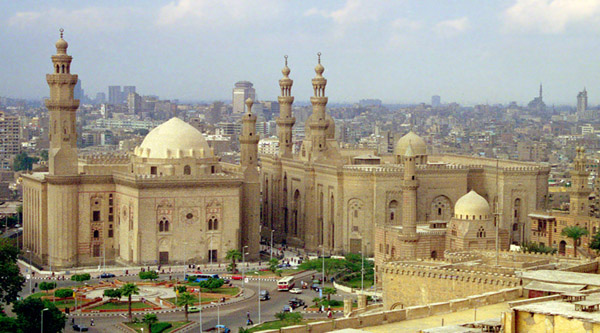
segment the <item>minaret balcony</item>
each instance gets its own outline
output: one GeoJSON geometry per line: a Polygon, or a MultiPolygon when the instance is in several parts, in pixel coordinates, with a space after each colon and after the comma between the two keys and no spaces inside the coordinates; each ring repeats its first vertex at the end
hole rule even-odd
{"type": "Polygon", "coordinates": [[[46,99],[45,102],[46,107],[50,110],[56,110],[56,109],[68,111],[76,111],[79,106],[79,100],[58,100],[46,99]]]}

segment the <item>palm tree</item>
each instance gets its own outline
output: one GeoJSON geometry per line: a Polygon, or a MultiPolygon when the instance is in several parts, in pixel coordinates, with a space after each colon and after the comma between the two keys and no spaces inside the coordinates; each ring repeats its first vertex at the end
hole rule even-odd
{"type": "Polygon", "coordinates": [[[327,296],[327,300],[329,304],[330,300],[331,295],[336,293],[336,289],[331,287],[324,287],[322,293],[327,296]]]}
{"type": "Polygon", "coordinates": [[[132,295],[136,295],[139,294],[139,287],[136,285],[132,283],[127,283],[120,288],[122,296],[124,296],[128,297],[128,310],[129,320],[131,323],[132,317],[132,311],[131,307],[132,299],[131,301],[132,295]]]}
{"type": "Polygon", "coordinates": [[[240,251],[236,249],[232,249],[226,252],[226,259],[232,261],[230,266],[230,270],[234,273],[237,272],[236,265],[236,260],[240,260],[242,257],[242,255],[240,251]]]}
{"type": "MultiPolygon", "coordinates": [[[[185,308],[185,314],[186,322],[189,321],[188,318],[188,307],[189,305],[193,305],[195,302],[195,297],[191,294],[187,292],[185,292],[180,294],[176,304],[179,306],[184,306],[185,308]]],[[[200,302],[200,307],[201,305],[201,300],[199,300],[200,302]]]]}
{"type": "Polygon", "coordinates": [[[146,323],[148,326],[148,332],[151,333],[152,333],[151,326],[159,321],[156,315],[157,314],[149,314],[151,313],[147,314],[143,317],[142,322],[146,323]]]}
{"type": "Polygon", "coordinates": [[[575,225],[576,226],[570,226],[566,227],[562,230],[561,235],[568,237],[573,239],[574,245],[573,243],[574,249],[574,255],[576,258],[577,254],[577,243],[580,238],[589,234],[588,230],[579,226],[575,225]]]}

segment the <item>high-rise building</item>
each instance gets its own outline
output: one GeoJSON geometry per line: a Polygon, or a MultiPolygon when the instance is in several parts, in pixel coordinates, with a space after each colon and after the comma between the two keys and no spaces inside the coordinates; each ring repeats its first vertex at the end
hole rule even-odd
{"type": "Polygon", "coordinates": [[[122,98],[122,103],[127,103],[127,101],[129,94],[134,93],[136,93],[136,87],[134,86],[125,86],[123,87],[122,98]]]}
{"type": "Polygon", "coordinates": [[[79,100],[83,100],[84,98],[84,90],[82,89],[82,85],[81,80],[78,79],[76,84],[74,88],[74,98],[79,100]]]}
{"type": "Polygon", "coordinates": [[[235,82],[235,86],[233,90],[232,105],[233,103],[233,114],[239,114],[244,113],[245,101],[249,98],[255,101],[255,90],[252,83],[248,81],[240,81],[236,83],[235,82]]]}
{"type": "Polygon", "coordinates": [[[441,104],[441,97],[439,95],[435,95],[431,97],[431,103],[432,107],[439,107],[441,104]]]}
{"type": "Polygon", "coordinates": [[[0,168],[5,169],[10,169],[14,156],[20,153],[20,134],[19,117],[8,115],[0,111],[0,168]]]}
{"type": "Polygon", "coordinates": [[[100,92],[96,94],[95,103],[98,104],[102,104],[106,102],[106,94],[104,92],[100,92]]]}
{"type": "Polygon", "coordinates": [[[114,105],[121,104],[123,99],[122,96],[121,86],[109,86],[108,89],[108,103],[114,105]]]}
{"type": "Polygon", "coordinates": [[[138,114],[141,112],[142,108],[142,99],[140,95],[134,92],[132,92],[128,94],[127,99],[128,113],[131,114],[138,114]]]}
{"type": "Polygon", "coordinates": [[[577,98],[577,111],[578,113],[582,113],[586,111],[587,109],[587,101],[588,101],[586,88],[584,88],[584,90],[578,93],[577,98]]]}

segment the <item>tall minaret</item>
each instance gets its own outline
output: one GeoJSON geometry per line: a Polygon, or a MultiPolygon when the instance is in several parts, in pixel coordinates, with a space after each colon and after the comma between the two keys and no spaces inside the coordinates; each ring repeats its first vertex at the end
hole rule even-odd
{"type": "Polygon", "coordinates": [[[49,171],[50,175],[75,175],[78,173],[76,120],[76,111],[79,106],[79,100],[74,99],[74,88],[78,80],[78,76],[70,73],[70,65],[73,58],[67,54],[68,43],[63,38],[63,29],[60,29],[60,38],[56,43],[57,53],[52,56],[53,68],[53,73],[46,76],[47,82],[50,88],[50,98],[45,101],[45,105],[49,111],[50,117],[50,126],[49,137],[50,141],[49,158],[49,171]]]}
{"type": "Polygon", "coordinates": [[[588,185],[589,172],[587,172],[586,167],[587,160],[585,154],[585,147],[576,147],[577,154],[573,164],[573,169],[571,172],[570,205],[570,214],[573,215],[589,216],[589,195],[591,191],[590,187],[588,185]]]}
{"type": "Polygon", "coordinates": [[[312,79],[312,83],[314,92],[314,96],[310,98],[313,107],[311,120],[309,124],[312,146],[312,155],[314,159],[320,158],[327,149],[326,136],[326,131],[328,124],[326,117],[326,106],[328,99],[325,95],[325,89],[327,81],[322,75],[324,71],[324,68],[321,63],[321,54],[319,51],[318,56],[318,65],[315,67],[316,77],[312,79]]]}
{"type": "Polygon", "coordinates": [[[290,157],[292,154],[293,141],[292,143],[292,129],[296,119],[292,115],[292,105],[294,98],[291,94],[291,89],[294,81],[289,78],[290,70],[287,65],[287,60],[288,56],[286,54],[285,59],[285,65],[282,71],[284,77],[278,81],[281,89],[281,96],[278,97],[278,101],[280,106],[280,116],[276,119],[279,141],[279,155],[283,157],[290,157]]]}
{"type": "Polygon", "coordinates": [[[400,238],[402,241],[402,257],[410,259],[413,259],[417,257],[416,248],[418,239],[416,230],[417,222],[417,196],[418,182],[416,178],[416,157],[411,146],[410,142],[403,157],[404,163],[404,177],[402,185],[402,234],[400,238]]]}
{"type": "Polygon", "coordinates": [[[539,94],[539,96],[540,100],[541,100],[543,96],[542,91],[543,93],[542,83],[540,83],[539,94]]]}
{"type": "Polygon", "coordinates": [[[242,133],[240,137],[241,163],[241,170],[244,174],[242,200],[241,240],[242,246],[248,246],[249,259],[259,259],[260,225],[260,188],[258,166],[257,160],[258,154],[258,146],[259,136],[256,132],[256,117],[251,111],[253,103],[252,99],[248,98],[245,102],[247,111],[242,118],[242,133]]]}

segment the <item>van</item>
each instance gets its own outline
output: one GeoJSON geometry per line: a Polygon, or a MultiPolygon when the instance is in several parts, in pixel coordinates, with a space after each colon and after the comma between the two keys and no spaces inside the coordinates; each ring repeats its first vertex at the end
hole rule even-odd
{"type": "Polygon", "coordinates": [[[265,301],[270,299],[270,296],[269,291],[265,290],[261,290],[259,296],[260,301],[265,301]]]}

